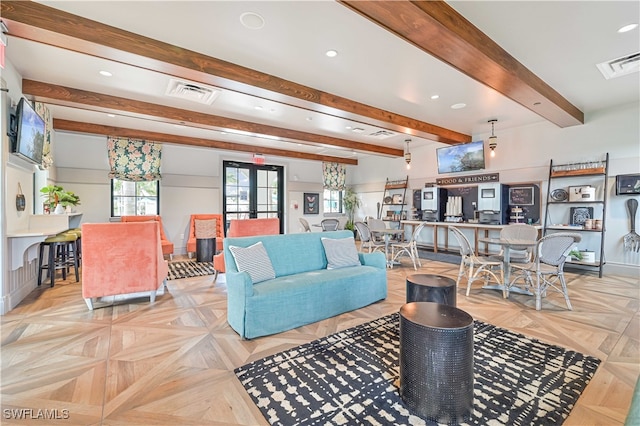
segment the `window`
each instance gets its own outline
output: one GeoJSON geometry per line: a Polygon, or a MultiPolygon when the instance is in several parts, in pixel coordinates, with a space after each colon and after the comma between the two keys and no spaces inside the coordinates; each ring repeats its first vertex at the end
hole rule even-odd
{"type": "Polygon", "coordinates": [[[151,181],[140,181],[136,182],[130,181],[126,181],[115,178],[111,180],[111,217],[117,217],[131,215],[159,215],[159,180],[151,181]]]}
{"type": "Polygon", "coordinates": [[[324,205],[324,213],[343,213],[343,205],[342,201],[343,191],[339,190],[331,190],[325,189],[323,197],[324,205]]]}

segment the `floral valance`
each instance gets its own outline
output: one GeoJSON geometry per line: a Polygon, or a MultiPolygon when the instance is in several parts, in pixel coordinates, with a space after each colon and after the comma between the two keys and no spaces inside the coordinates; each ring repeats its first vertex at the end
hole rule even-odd
{"type": "Polygon", "coordinates": [[[162,145],[158,143],[150,142],[142,140],[113,137],[108,137],[107,145],[110,170],[109,177],[129,181],[155,181],[161,178],[160,170],[162,145]]]}
{"type": "Polygon", "coordinates": [[[341,163],[331,162],[323,162],[323,184],[325,189],[334,190],[344,190],[346,186],[346,165],[341,163]]]}
{"type": "Polygon", "coordinates": [[[43,103],[39,102],[35,102],[35,110],[38,115],[44,120],[45,124],[45,128],[43,148],[43,154],[41,166],[42,169],[47,169],[53,164],[52,147],[52,131],[53,127],[52,118],[50,112],[43,103]]]}

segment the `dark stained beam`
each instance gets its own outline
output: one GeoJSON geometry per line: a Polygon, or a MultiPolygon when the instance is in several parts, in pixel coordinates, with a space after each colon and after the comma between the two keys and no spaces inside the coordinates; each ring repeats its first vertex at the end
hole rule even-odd
{"type": "Polygon", "coordinates": [[[309,110],[432,140],[449,144],[471,142],[471,136],[367,105],[257,71],[110,26],[31,1],[5,1],[0,2],[0,13],[9,30],[10,35],[174,76],[191,80],[309,110]]]}
{"type": "Polygon", "coordinates": [[[490,87],[555,124],[562,127],[584,124],[584,113],[524,66],[450,6],[443,1],[415,1],[405,0],[381,1],[337,0],[342,4],[440,60],[452,66],[468,76],[490,87]]]}
{"type": "Polygon", "coordinates": [[[37,101],[58,105],[79,107],[79,105],[87,109],[106,112],[126,112],[135,117],[142,118],[154,118],[173,123],[214,130],[234,129],[264,135],[276,136],[289,141],[311,142],[317,144],[346,148],[352,150],[396,157],[404,156],[404,150],[383,146],[353,141],[250,122],[161,105],[103,94],[25,79],[22,80],[22,92],[37,101]]]}
{"type": "Polygon", "coordinates": [[[357,159],[349,158],[345,158],[278,149],[261,146],[248,145],[208,139],[191,137],[132,129],[59,119],[53,119],[53,126],[56,131],[62,131],[130,138],[183,145],[211,148],[229,151],[255,153],[306,160],[335,162],[352,165],[358,165],[357,159]]]}

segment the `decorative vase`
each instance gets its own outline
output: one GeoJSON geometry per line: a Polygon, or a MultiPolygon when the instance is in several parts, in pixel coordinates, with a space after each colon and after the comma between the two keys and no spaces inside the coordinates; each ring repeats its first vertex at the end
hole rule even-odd
{"type": "Polygon", "coordinates": [[[74,211],[73,207],[70,205],[66,207],[65,212],[68,214],[75,212],[74,211]]]}
{"type": "Polygon", "coordinates": [[[65,211],[64,207],[60,204],[58,204],[55,209],[54,212],[54,214],[64,214],[65,212],[65,211]]]}

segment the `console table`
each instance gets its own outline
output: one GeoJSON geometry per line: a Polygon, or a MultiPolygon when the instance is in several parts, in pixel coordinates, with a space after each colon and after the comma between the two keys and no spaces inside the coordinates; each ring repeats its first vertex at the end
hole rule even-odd
{"type": "Polygon", "coordinates": [[[81,222],[82,213],[71,213],[65,214],[33,215],[29,216],[29,221],[28,228],[10,231],[7,232],[9,261],[9,267],[12,271],[24,266],[24,254],[27,253],[27,262],[31,262],[38,257],[37,245],[48,237],[70,229],[79,227],[81,222]]]}

